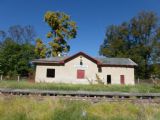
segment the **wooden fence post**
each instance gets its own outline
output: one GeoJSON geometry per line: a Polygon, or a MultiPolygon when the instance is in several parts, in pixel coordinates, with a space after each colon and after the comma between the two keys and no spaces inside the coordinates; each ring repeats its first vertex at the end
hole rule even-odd
{"type": "Polygon", "coordinates": [[[20,76],[18,74],[18,78],[17,80],[19,83],[20,79],[20,76]]]}
{"type": "Polygon", "coordinates": [[[3,75],[1,74],[0,80],[2,81],[3,79],[3,75]]]}

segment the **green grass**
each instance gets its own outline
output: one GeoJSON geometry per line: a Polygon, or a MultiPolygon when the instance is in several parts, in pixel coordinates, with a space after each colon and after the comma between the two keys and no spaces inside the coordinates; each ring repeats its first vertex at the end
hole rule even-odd
{"type": "Polygon", "coordinates": [[[134,92],[147,93],[151,93],[155,92],[156,93],[160,92],[160,87],[158,86],[154,86],[151,84],[146,84],[132,85],[83,85],[67,84],[63,84],[47,83],[32,83],[25,81],[26,80],[19,82],[15,81],[11,80],[13,81],[5,80],[7,81],[0,81],[0,88],[6,88],[23,89],[32,89],[49,90],[70,90],[77,91],[81,90],[86,91],[111,91],[116,92],[114,91],[123,92],[134,92]]]}
{"type": "Polygon", "coordinates": [[[54,99],[51,97],[40,98],[36,97],[30,97],[10,96],[6,97],[0,96],[0,120],[160,120],[160,105],[158,104],[135,104],[127,102],[114,103],[104,102],[96,103],[92,103],[88,101],[72,101],[66,100],[54,99]]]}

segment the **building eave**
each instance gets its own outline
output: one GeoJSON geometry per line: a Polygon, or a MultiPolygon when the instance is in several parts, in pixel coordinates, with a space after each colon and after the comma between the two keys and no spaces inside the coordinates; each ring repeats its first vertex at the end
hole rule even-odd
{"type": "Polygon", "coordinates": [[[97,66],[102,67],[122,67],[133,68],[137,66],[133,65],[124,65],[112,64],[100,64],[97,66]]]}
{"type": "Polygon", "coordinates": [[[138,66],[137,64],[130,59],[128,58],[124,58],[127,59],[130,61],[130,65],[129,63],[127,64],[111,64],[105,63],[102,61],[98,59],[92,57],[83,52],[79,52],[69,57],[64,58],[64,60],[62,57],[62,61],[60,58],[60,60],[44,59],[36,59],[32,61],[33,64],[40,65],[52,65],[59,66],[63,66],[68,62],[74,59],[79,56],[82,56],[88,59],[94,63],[97,64],[97,67],[128,67],[132,68],[138,66]]]}

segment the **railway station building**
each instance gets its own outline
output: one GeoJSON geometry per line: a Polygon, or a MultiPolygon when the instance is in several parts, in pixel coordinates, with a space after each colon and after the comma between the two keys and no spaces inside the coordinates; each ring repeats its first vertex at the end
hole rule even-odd
{"type": "Polygon", "coordinates": [[[48,58],[42,59],[36,59],[32,61],[36,66],[36,69],[35,82],[59,83],[82,84],[95,84],[99,83],[108,84],[119,84],[134,85],[135,81],[134,70],[137,65],[135,62],[128,58],[106,58],[108,57],[102,58],[95,58],[83,52],[79,52],[71,56],[61,56],[48,58]]]}

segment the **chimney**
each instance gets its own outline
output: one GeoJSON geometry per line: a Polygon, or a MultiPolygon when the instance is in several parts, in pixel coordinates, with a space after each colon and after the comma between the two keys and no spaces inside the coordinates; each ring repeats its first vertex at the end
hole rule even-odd
{"type": "Polygon", "coordinates": [[[61,57],[61,53],[58,53],[58,57],[61,57]]]}

